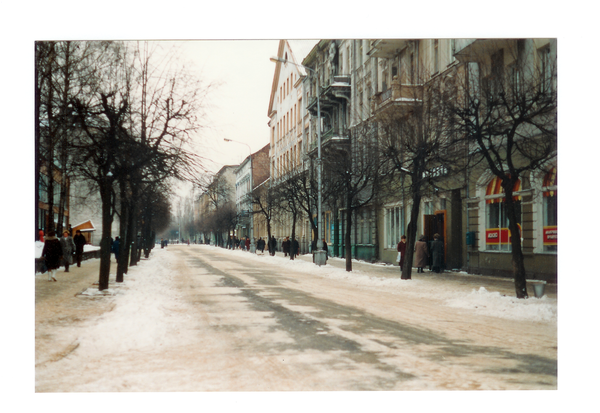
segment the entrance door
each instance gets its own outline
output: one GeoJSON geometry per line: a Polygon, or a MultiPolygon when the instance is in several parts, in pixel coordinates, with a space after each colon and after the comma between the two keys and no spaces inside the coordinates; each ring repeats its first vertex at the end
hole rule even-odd
{"type": "MultiPolygon", "coordinates": [[[[444,256],[442,260],[444,269],[445,268],[446,256],[447,249],[446,234],[446,211],[445,210],[441,211],[436,211],[434,215],[424,215],[424,233],[428,247],[429,252],[430,244],[434,238],[434,234],[438,233],[441,237],[444,247],[444,256]]],[[[429,253],[428,264],[431,268],[432,261],[432,257],[429,253]]]]}

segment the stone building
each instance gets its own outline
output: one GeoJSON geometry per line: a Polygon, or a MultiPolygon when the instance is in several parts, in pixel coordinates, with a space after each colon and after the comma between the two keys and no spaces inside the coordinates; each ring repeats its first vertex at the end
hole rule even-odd
{"type": "MultiPolygon", "coordinates": [[[[302,101],[307,110],[303,122],[302,142],[309,160],[315,160],[318,114],[321,120],[322,147],[352,145],[352,132],[369,122],[375,125],[379,138],[383,133],[382,123],[377,120],[390,114],[410,119],[429,101],[428,94],[436,88],[445,99],[463,99],[466,93],[477,91],[501,94],[494,85],[511,84],[515,96],[531,76],[541,78],[543,88],[555,88],[556,39],[358,39],[320,40],[301,63],[312,72],[303,79],[302,101]]],[[[495,176],[481,161],[477,166],[466,167],[461,174],[450,176],[449,171],[443,164],[430,164],[423,176],[431,178],[420,194],[417,232],[429,240],[436,232],[443,238],[445,268],[485,274],[507,275],[512,272],[510,239],[502,191],[495,176]]],[[[534,171],[526,172],[513,189],[521,212],[519,226],[528,275],[551,280],[556,278],[557,228],[557,168],[555,151],[534,171]]],[[[396,245],[402,235],[406,234],[412,203],[407,184],[403,181],[396,191],[354,212],[352,228],[352,254],[356,258],[394,262],[396,254],[396,245]]],[[[342,255],[344,209],[331,202],[324,206],[323,224],[331,255],[342,255]]],[[[540,138],[540,128],[523,126],[519,131],[521,142],[533,143],[540,138]]],[[[279,117],[272,117],[272,138],[276,144],[287,136],[288,129],[279,134],[279,117]]],[[[275,156],[272,171],[287,163],[284,155],[281,161],[275,156]]],[[[469,157],[461,156],[457,145],[457,161],[462,162],[469,157]]],[[[516,156],[515,162],[523,164],[525,160],[516,156]]]]}

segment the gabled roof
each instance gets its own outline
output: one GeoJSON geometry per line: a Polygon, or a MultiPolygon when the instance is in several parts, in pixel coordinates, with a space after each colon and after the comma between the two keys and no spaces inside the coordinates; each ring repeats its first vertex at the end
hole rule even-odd
{"type": "Polygon", "coordinates": [[[95,231],[96,229],[92,221],[88,220],[74,226],[72,226],[72,230],[75,231],[79,230],[82,232],[88,232],[95,231]]]}
{"type": "MultiPolygon", "coordinates": [[[[278,58],[285,58],[286,51],[288,53],[287,60],[295,64],[291,65],[300,77],[306,76],[306,70],[301,66],[297,65],[301,63],[296,59],[296,55],[292,49],[291,44],[295,46],[301,54],[298,56],[302,59],[307,52],[307,47],[312,47],[311,44],[317,42],[317,40],[312,41],[298,40],[289,41],[287,40],[280,40],[277,55],[278,58]]],[[[277,62],[275,68],[267,115],[270,117],[275,110],[275,97],[278,91],[282,63],[277,62]]]]}

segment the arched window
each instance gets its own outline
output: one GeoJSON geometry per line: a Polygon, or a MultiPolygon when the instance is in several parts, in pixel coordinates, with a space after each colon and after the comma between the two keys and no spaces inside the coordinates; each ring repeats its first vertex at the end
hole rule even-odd
{"type": "Polygon", "coordinates": [[[543,196],[543,241],[544,251],[549,252],[557,252],[557,168],[553,167],[545,176],[542,184],[543,196]]]}
{"type": "MultiPolygon", "coordinates": [[[[495,251],[504,251],[511,252],[510,238],[511,234],[508,228],[508,219],[506,211],[504,192],[501,186],[501,178],[495,177],[487,185],[485,197],[486,207],[486,250],[495,251]]],[[[521,197],[519,193],[521,190],[521,181],[518,179],[513,188],[513,198],[517,210],[518,224],[520,229],[522,220],[521,197]]]]}

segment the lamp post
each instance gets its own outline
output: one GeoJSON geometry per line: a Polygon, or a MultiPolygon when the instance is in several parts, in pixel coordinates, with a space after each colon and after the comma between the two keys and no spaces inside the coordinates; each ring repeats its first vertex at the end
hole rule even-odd
{"type": "Polygon", "coordinates": [[[317,115],[317,128],[318,150],[317,166],[318,194],[317,216],[318,226],[317,251],[314,252],[315,264],[320,266],[326,264],[326,251],[323,250],[323,244],[322,207],[322,178],[321,131],[321,123],[319,79],[318,75],[315,70],[306,66],[289,61],[289,60],[278,57],[271,57],[270,60],[275,63],[289,63],[298,67],[302,67],[315,75],[316,83],[317,115]]]}
{"type": "Polygon", "coordinates": [[[252,210],[249,210],[250,218],[250,241],[251,239],[250,248],[250,252],[255,254],[256,248],[253,231],[253,175],[252,155],[252,151],[249,145],[243,142],[232,140],[227,138],[223,138],[225,142],[232,142],[245,145],[248,147],[250,154],[249,158],[250,166],[250,207],[252,210]]]}

